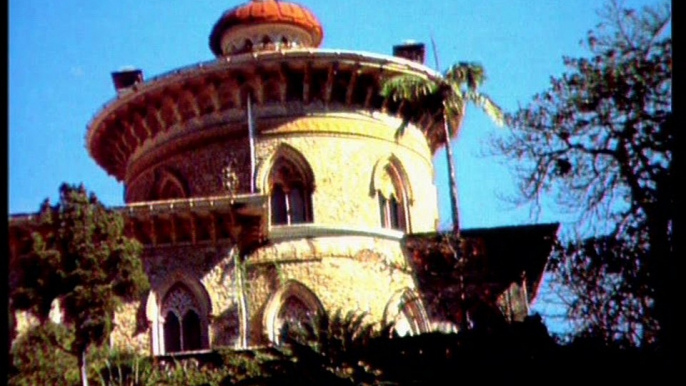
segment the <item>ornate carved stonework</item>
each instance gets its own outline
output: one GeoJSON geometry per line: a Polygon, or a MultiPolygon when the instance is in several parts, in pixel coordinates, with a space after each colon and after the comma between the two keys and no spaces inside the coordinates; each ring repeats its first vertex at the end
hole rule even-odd
{"type": "Polygon", "coordinates": [[[182,284],[176,284],[167,293],[163,302],[161,315],[165,315],[170,311],[174,312],[180,320],[185,315],[187,311],[192,310],[199,314],[201,314],[197,301],[190,291],[182,284]]]}
{"type": "Polygon", "coordinates": [[[229,161],[226,166],[222,169],[221,173],[222,183],[223,187],[226,193],[231,196],[239,192],[240,184],[240,179],[236,170],[237,165],[234,158],[233,160],[229,161]]]}

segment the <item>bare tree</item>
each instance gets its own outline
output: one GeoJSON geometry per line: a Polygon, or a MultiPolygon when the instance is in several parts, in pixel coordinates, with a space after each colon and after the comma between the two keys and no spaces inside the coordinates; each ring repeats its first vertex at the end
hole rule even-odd
{"type": "Polygon", "coordinates": [[[508,136],[494,140],[495,153],[504,156],[519,182],[520,202],[536,202],[543,197],[552,197],[559,208],[575,214],[578,221],[576,231],[579,237],[558,249],[551,262],[550,270],[572,297],[567,314],[577,328],[576,333],[589,334],[610,341],[622,340],[634,344],[669,343],[665,337],[671,327],[668,299],[670,278],[669,265],[672,257],[673,169],[673,127],[671,121],[672,73],[671,10],[668,3],[638,11],[626,9],[616,0],[599,10],[602,22],[589,34],[585,42],[590,52],[588,57],[563,59],[568,71],[560,77],[551,79],[550,88],[534,97],[532,102],[506,117],[513,130],[508,136]]]}

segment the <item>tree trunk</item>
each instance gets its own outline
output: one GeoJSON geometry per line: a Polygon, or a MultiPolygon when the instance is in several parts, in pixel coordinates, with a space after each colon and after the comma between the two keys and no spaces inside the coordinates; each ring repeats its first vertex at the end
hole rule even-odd
{"type": "Polygon", "coordinates": [[[87,370],[86,353],[86,349],[82,349],[79,357],[78,362],[80,370],[80,375],[82,383],[82,386],[88,386],[87,370]]]}
{"type": "Polygon", "coordinates": [[[450,197],[451,211],[453,226],[453,231],[456,237],[460,237],[460,227],[458,207],[458,200],[457,185],[455,175],[455,169],[453,161],[453,154],[450,139],[449,123],[446,116],[444,116],[444,129],[447,164],[449,175],[449,183],[450,197]]]}
{"type": "MultiPolygon", "coordinates": [[[[455,238],[457,244],[454,250],[454,256],[459,272],[460,310],[460,331],[466,331],[469,326],[466,307],[466,302],[465,285],[463,269],[461,249],[461,231],[459,217],[458,206],[457,185],[455,175],[455,171],[449,126],[447,116],[444,112],[443,120],[447,163],[449,174],[449,183],[451,210],[453,225],[452,232],[455,238]]],[[[444,111],[446,107],[444,101],[444,111]]]]}

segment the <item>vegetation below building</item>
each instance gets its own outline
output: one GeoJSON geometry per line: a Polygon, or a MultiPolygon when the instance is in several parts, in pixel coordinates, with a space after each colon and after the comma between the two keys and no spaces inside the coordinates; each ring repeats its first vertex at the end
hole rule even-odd
{"type": "MultiPolygon", "coordinates": [[[[154,358],[102,347],[91,349],[88,354],[88,376],[92,384],[108,386],[132,385],[424,385],[454,384],[460,379],[476,379],[487,382],[511,379],[514,374],[536,373],[539,380],[546,375],[578,379],[590,377],[619,381],[659,375],[663,361],[659,354],[647,348],[626,347],[621,341],[610,343],[590,337],[581,337],[566,343],[556,341],[537,317],[529,317],[524,321],[487,329],[476,328],[457,334],[430,333],[403,337],[393,336],[391,328],[379,328],[363,322],[364,315],[342,315],[338,313],[329,320],[321,319],[312,327],[300,328],[288,335],[287,345],[239,351],[225,349],[176,359],[154,358]]],[[[49,322],[19,338],[12,349],[9,376],[9,385],[33,385],[38,384],[77,385],[79,381],[76,358],[63,352],[59,345],[69,342],[69,332],[63,327],[49,322]]]]}

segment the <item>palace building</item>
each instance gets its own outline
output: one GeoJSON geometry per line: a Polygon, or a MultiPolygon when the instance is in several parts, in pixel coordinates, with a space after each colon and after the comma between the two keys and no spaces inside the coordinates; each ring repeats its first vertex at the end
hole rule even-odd
{"type": "MultiPolygon", "coordinates": [[[[112,341],[158,356],[228,347],[240,348],[278,343],[290,323],[305,322],[315,316],[351,311],[367,313],[370,322],[391,323],[399,334],[416,334],[437,329],[453,330],[455,323],[444,306],[448,300],[435,296],[445,284],[434,281],[423,264],[428,246],[441,243],[437,227],[439,215],[432,157],[442,143],[440,114],[417,115],[401,133],[400,104],[384,98],[379,91],[385,79],[402,74],[432,78],[441,75],[424,65],[422,44],[398,46],[393,56],[319,48],[325,32],[315,15],[298,4],[271,0],[255,1],[234,7],[220,16],[209,36],[209,45],[216,58],[148,79],[135,69],[112,73],[117,95],[89,122],[86,141],[91,157],[108,173],[124,184],[125,207],[114,208],[125,216],[127,233],[144,244],[143,263],[152,288],[142,301],[128,305],[116,315],[112,341]]],[[[464,231],[487,261],[487,303],[497,305],[505,320],[519,320],[526,315],[540,280],[557,224],[464,231]]],[[[34,216],[14,215],[9,218],[12,257],[28,251],[34,216]]]]}

